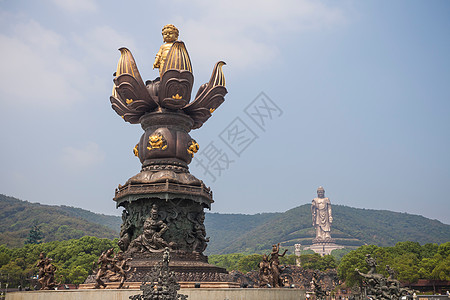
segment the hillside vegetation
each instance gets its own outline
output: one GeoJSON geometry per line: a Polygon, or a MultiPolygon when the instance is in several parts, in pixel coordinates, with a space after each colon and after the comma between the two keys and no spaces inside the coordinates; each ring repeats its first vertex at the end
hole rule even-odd
{"type": "MultiPolygon", "coordinates": [[[[207,234],[210,238],[206,251],[206,255],[217,254],[240,253],[264,253],[271,249],[271,245],[279,242],[293,254],[293,245],[297,243],[304,245],[310,245],[315,234],[311,219],[310,204],[305,204],[282,213],[267,213],[250,215],[234,214],[206,213],[205,225],[207,234]]],[[[79,238],[86,235],[102,238],[117,238],[121,222],[121,217],[98,214],[78,208],[65,206],[51,206],[28,202],[5,196],[0,194],[0,243],[12,247],[22,246],[34,225],[39,225],[44,237],[42,242],[79,238]]],[[[360,209],[337,205],[332,205],[333,214],[332,235],[337,244],[350,248],[354,248],[366,244],[371,244],[384,247],[393,246],[398,242],[405,241],[417,242],[421,244],[432,243],[444,243],[450,241],[450,226],[435,220],[428,219],[422,216],[381,210],[360,209]]]]}
{"type": "MultiPolygon", "coordinates": [[[[371,244],[385,247],[392,246],[401,241],[413,241],[421,244],[432,243],[444,243],[450,240],[450,226],[435,220],[428,219],[422,216],[381,210],[358,209],[339,205],[332,205],[333,215],[332,236],[338,244],[353,248],[366,244],[371,244]]],[[[293,245],[297,243],[304,245],[310,245],[315,234],[311,218],[310,205],[306,204],[277,215],[273,215],[265,222],[261,220],[261,225],[251,228],[244,234],[235,235],[233,239],[227,240],[229,244],[225,247],[215,249],[214,254],[241,253],[260,253],[270,249],[272,244],[281,242],[283,246],[293,250],[293,245]]],[[[246,226],[246,219],[237,222],[233,215],[227,218],[225,214],[220,221],[213,224],[219,228],[226,228],[232,232],[239,231],[246,226]]],[[[214,236],[207,225],[207,232],[211,237],[211,243],[216,243],[215,239],[222,239],[221,244],[226,244],[221,236],[214,236]]],[[[207,218],[214,218],[214,214],[208,214],[207,218]]]]}
{"type": "Polygon", "coordinates": [[[283,213],[268,213],[251,215],[237,214],[206,213],[205,224],[207,235],[211,238],[207,248],[207,253],[219,253],[226,248],[235,240],[241,236],[246,234],[250,231],[266,223],[270,222],[281,215],[283,213]]]}
{"type": "Polygon", "coordinates": [[[91,236],[112,239],[118,236],[117,231],[102,225],[90,222],[83,218],[75,216],[61,207],[55,206],[42,205],[38,203],[31,203],[0,194],[0,243],[12,247],[16,247],[23,246],[32,228],[37,225],[42,233],[42,242],[46,242],[76,239],[86,236],[91,236]]]}
{"type": "Polygon", "coordinates": [[[69,206],[61,205],[60,208],[71,216],[86,220],[86,221],[102,225],[114,230],[115,232],[119,232],[122,221],[121,217],[109,215],[94,213],[90,211],[79,208],[69,206]]]}
{"type": "MultiPolygon", "coordinates": [[[[301,266],[305,270],[319,270],[324,272],[337,268],[337,273],[341,281],[345,281],[346,286],[358,285],[361,281],[355,272],[355,267],[367,274],[368,268],[366,261],[366,254],[370,254],[378,263],[377,271],[387,276],[386,264],[395,270],[398,279],[405,282],[415,282],[419,279],[436,280],[450,280],[450,241],[439,245],[430,243],[423,246],[415,242],[399,242],[394,247],[362,246],[344,255],[340,260],[333,255],[326,255],[322,257],[317,253],[300,255],[301,266]]],[[[18,248],[10,248],[0,245],[0,282],[6,283],[15,288],[19,285],[23,287],[33,286],[36,282],[28,280],[37,275],[38,271],[36,264],[40,253],[44,252],[52,261],[57,268],[56,275],[58,282],[65,283],[79,284],[84,282],[88,275],[93,274],[93,262],[97,261],[100,253],[111,248],[118,253],[117,240],[103,239],[86,236],[82,238],[65,241],[59,241],[37,244],[28,244],[18,248]]],[[[262,254],[237,254],[212,255],[208,258],[210,263],[225,268],[229,271],[236,270],[244,273],[249,272],[257,273],[258,265],[262,259],[262,254]]],[[[297,260],[296,255],[287,255],[280,258],[280,264],[295,265],[297,260]]],[[[299,280],[305,274],[289,273],[299,280]]]]}

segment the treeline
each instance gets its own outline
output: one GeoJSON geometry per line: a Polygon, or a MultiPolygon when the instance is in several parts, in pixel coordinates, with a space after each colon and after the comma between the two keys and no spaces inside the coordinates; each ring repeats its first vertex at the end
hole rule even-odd
{"type": "Polygon", "coordinates": [[[418,243],[414,242],[399,242],[393,247],[380,247],[372,245],[364,246],[350,252],[343,257],[338,266],[338,275],[341,280],[346,282],[347,286],[353,286],[360,283],[360,278],[355,271],[355,267],[365,274],[369,269],[365,261],[366,254],[370,254],[378,263],[377,272],[387,276],[386,265],[390,266],[396,273],[396,277],[399,281],[414,283],[419,279],[438,280],[450,280],[450,241],[440,245],[429,243],[422,246],[418,243]]]}
{"type": "MultiPolygon", "coordinates": [[[[233,253],[235,254],[210,255],[208,259],[209,263],[226,269],[230,271],[236,270],[245,273],[254,270],[258,268],[258,264],[262,261],[262,254],[253,254],[247,255],[239,253],[233,253]]],[[[280,257],[280,264],[287,264],[291,265],[296,263],[296,255],[287,255],[284,257],[280,257]]]]}
{"type": "Polygon", "coordinates": [[[96,262],[101,253],[110,248],[115,248],[116,252],[118,251],[117,244],[117,240],[103,239],[95,237],[86,236],[79,239],[75,239],[64,241],[56,241],[39,244],[28,244],[19,248],[8,248],[4,245],[0,245],[0,281],[4,283],[9,283],[10,288],[20,286],[24,287],[29,286],[33,287],[36,283],[35,277],[38,271],[36,265],[39,259],[39,254],[43,252],[54,261],[51,262],[57,267],[55,278],[56,282],[66,283],[79,284],[84,282],[88,275],[92,274],[94,261],[96,262]]]}
{"type": "MultiPolygon", "coordinates": [[[[365,273],[369,271],[366,261],[366,254],[369,254],[378,261],[377,272],[387,276],[386,265],[395,270],[397,280],[413,283],[419,279],[438,280],[450,280],[450,241],[440,245],[431,243],[426,244],[422,246],[416,242],[398,242],[394,247],[380,247],[373,245],[361,246],[355,250],[349,251],[344,249],[334,250],[331,255],[326,255],[322,257],[316,253],[312,254],[303,254],[299,256],[302,268],[324,271],[331,269],[337,269],[339,278],[349,286],[360,284],[360,277],[355,270],[356,268],[365,273]]],[[[262,259],[262,254],[253,254],[247,255],[236,253],[235,254],[213,255],[209,256],[209,262],[216,265],[227,269],[228,271],[235,270],[245,273],[258,268],[258,264],[262,259]]],[[[281,264],[291,265],[296,264],[296,255],[289,255],[280,259],[281,264]]]]}
{"type": "MultiPolygon", "coordinates": [[[[231,271],[236,270],[245,273],[258,269],[258,265],[262,260],[262,254],[254,254],[246,255],[238,253],[233,254],[215,255],[209,256],[209,263],[213,264],[231,271]]],[[[337,259],[331,255],[321,256],[316,253],[311,254],[304,254],[299,256],[301,266],[306,269],[311,269],[323,271],[336,268],[338,264],[337,259]]],[[[285,265],[296,265],[297,261],[297,256],[292,254],[284,257],[280,257],[280,264],[285,265]]]]}
{"type": "MultiPolygon", "coordinates": [[[[369,270],[365,261],[367,253],[377,260],[377,272],[388,276],[385,266],[389,265],[396,273],[396,278],[401,281],[415,282],[419,279],[440,280],[450,280],[450,241],[439,245],[430,243],[422,245],[416,242],[399,242],[394,247],[363,246],[351,251],[343,249],[333,251],[331,255],[321,256],[315,253],[305,252],[299,257],[302,268],[325,271],[331,269],[337,269],[339,278],[349,286],[360,284],[360,279],[355,271],[355,267],[366,274],[369,270]]],[[[56,278],[57,282],[77,284],[83,283],[88,275],[92,274],[94,261],[96,262],[100,254],[111,247],[117,252],[117,239],[113,240],[86,236],[82,238],[65,241],[56,241],[39,244],[28,244],[19,248],[9,248],[4,245],[0,245],[0,281],[4,283],[8,282],[11,287],[23,286],[33,286],[32,278],[36,275],[38,270],[36,266],[40,252],[44,252],[48,258],[53,259],[53,264],[57,267],[56,278]]],[[[228,271],[237,270],[245,273],[257,269],[262,259],[262,254],[251,254],[233,253],[235,254],[209,255],[209,263],[228,269],[228,271]]],[[[280,264],[295,265],[297,257],[291,254],[280,258],[280,264]]]]}

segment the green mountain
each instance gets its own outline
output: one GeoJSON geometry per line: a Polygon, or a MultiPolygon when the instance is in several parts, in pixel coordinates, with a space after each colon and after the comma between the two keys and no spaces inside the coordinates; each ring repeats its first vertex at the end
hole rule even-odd
{"type": "MultiPolygon", "coordinates": [[[[250,253],[265,252],[274,244],[280,242],[283,246],[293,250],[293,244],[310,245],[315,235],[315,231],[312,225],[310,205],[306,204],[281,213],[267,213],[250,215],[234,214],[206,213],[205,226],[210,240],[205,254],[222,254],[244,252],[250,253]]],[[[98,214],[83,209],[66,206],[53,206],[31,203],[6,196],[0,194],[0,243],[9,246],[22,246],[34,225],[39,225],[44,237],[43,241],[65,240],[73,238],[77,238],[87,235],[103,238],[117,238],[121,222],[121,217],[98,214]]],[[[430,243],[444,243],[450,241],[450,226],[435,220],[428,219],[423,216],[380,210],[361,209],[338,205],[333,205],[332,238],[336,240],[337,244],[347,247],[355,247],[365,244],[372,244],[380,246],[392,246],[401,241],[413,241],[421,244],[430,243]]]]}
{"type": "MultiPolygon", "coordinates": [[[[92,222],[87,221],[78,210],[65,207],[42,205],[38,203],[32,203],[0,194],[0,244],[4,244],[10,247],[17,247],[22,246],[29,235],[31,230],[34,226],[38,226],[42,235],[42,242],[73,239],[80,238],[86,235],[102,238],[108,238],[112,239],[118,237],[117,230],[92,222]]],[[[99,220],[103,219],[97,216],[99,220]]]]}
{"type": "MultiPolygon", "coordinates": [[[[332,237],[337,244],[349,247],[355,247],[365,244],[372,244],[380,246],[392,246],[401,241],[413,241],[421,244],[430,243],[442,243],[450,241],[450,226],[435,220],[428,219],[423,216],[380,210],[359,209],[340,205],[332,205],[333,212],[332,237]]],[[[271,249],[271,245],[280,242],[284,246],[292,249],[294,244],[310,245],[316,233],[312,225],[310,205],[306,204],[287,211],[272,219],[267,221],[230,241],[227,247],[215,250],[213,254],[223,254],[239,252],[260,252],[264,250],[271,249]]],[[[244,226],[245,220],[240,224],[236,224],[235,228],[229,225],[232,231],[244,226]]],[[[223,217],[222,224],[216,225],[223,226],[231,221],[223,217]]],[[[220,237],[211,236],[211,242],[215,244],[215,239],[220,237]]]]}
{"type": "Polygon", "coordinates": [[[246,234],[252,230],[268,222],[270,222],[281,215],[283,213],[268,213],[251,215],[239,214],[206,213],[205,226],[207,234],[210,238],[207,249],[207,253],[214,254],[221,253],[223,249],[227,248],[233,241],[246,234]]]}
{"type": "Polygon", "coordinates": [[[116,233],[120,232],[120,227],[122,223],[121,217],[109,215],[94,213],[90,211],[79,208],[68,206],[62,205],[58,207],[65,212],[69,213],[70,216],[82,219],[92,223],[99,224],[107,227],[114,230],[116,233]]]}

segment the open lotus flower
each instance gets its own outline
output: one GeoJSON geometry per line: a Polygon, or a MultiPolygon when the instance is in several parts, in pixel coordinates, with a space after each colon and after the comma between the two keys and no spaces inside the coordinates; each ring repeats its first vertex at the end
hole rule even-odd
{"type": "Polygon", "coordinates": [[[121,55],[115,75],[112,95],[110,99],[113,109],[126,121],[132,124],[139,123],[142,116],[148,113],[163,110],[175,111],[190,116],[194,121],[191,129],[200,128],[211,116],[212,112],[222,104],[227,91],[225,87],[225,79],[221,68],[226,62],[220,61],[215,64],[210,80],[199,88],[194,101],[190,102],[194,78],[190,59],[184,43],[176,40],[168,53],[166,61],[161,71],[162,75],[161,79],[144,83],[141,77],[131,52],[126,48],[120,48],[121,55]]]}

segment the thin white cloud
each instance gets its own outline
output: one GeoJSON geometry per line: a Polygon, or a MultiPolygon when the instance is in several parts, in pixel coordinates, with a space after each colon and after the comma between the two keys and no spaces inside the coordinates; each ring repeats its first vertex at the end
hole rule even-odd
{"type": "Polygon", "coordinates": [[[223,59],[233,64],[233,68],[257,68],[259,64],[266,64],[277,58],[283,47],[287,47],[298,34],[304,32],[326,30],[340,24],[345,24],[346,18],[343,10],[315,1],[304,0],[264,1],[255,2],[248,0],[234,0],[222,2],[200,1],[188,2],[196,6],[197,13],[194,18],[180,17],[176,20],[181,28],[181,39],[189,41],[188,50],[205,61],[223,59]],[[280,34],[287,39],[280,43],[280,34]]]}
{"type": "Polygon", "coordinates": [[[93,28],[86,33],[73,36],[73,41],[82,51],[84,55],[83,60],[90,62],[94,62],[98,65],[100,63],[111,68],[111,70],[115,70],[115,66],[110,64],[113,61],[118,61],[120,54],[117,50],[121,47],[125,46],[128,48],[133,49],[134,43],[132,39],[119,33],[112,28],[104,25],[93,28]]]}
{"type": "MultiPolygon", "coordinates": [[[[101,88],[101,81],[93,70],[103,66],[110,65],[112,61],[118,61],[118,54],[115,50],[124,43],[132,44],[131,40],[122,36],[111,28],[106,26],[94,27],[87,32],[82,32],[76,35],[63,36],[52,30],[46,28],[34,20],[24,20],[23,16],[17,16],[10,14],[1,14],[5,18],[0,25],[8,23],[8,27],[3,29],[0,33],[0,55],[4,58],[2,62],[3,70],[0,74],[0,92],[2,96],[1,100],[8,107],[22,107],[26,106],[33,109],[58,110],[70,108],[75,101],[86,101],[90,93],[101,88]]],[[[111,64],[111,75],[116,66],[111,64]]]]}
{"type": "Polygon", "coordinates": [[[99,145],[93,142],[91,142],[84,147],[80,148],[69,146],[62,149],[62,153],[60,157],[60,162],[64,168],[74,171],[85,171],[90,168],[95,166],[100,163],[105,159],[105,153],[100,149],[99,145]]]}
{"type": "Polygon", "coordinates": [[[52,0],[52,2],[62,9],[70,13],[93,12],[97,10],[97,6],[94,0],[52,0]]]}
{"type": "Polygon", "coordinates": [[[62,54],[65,41],[64,38],[53,32],[44,28],[38,23],[34,21],[23,23],[18,23],[13,29],[11,34],[0,34],[0,44],[5,46],[0,47],[0,55],[4,58],[2,62],[4,72],[0,72],[0,90],[7,105],[20,105],[29,104],[33,107],[57,107],[71,102],[80,97],[73,79],[76,75],[83,73],[83,69],[74,59],[62,54]]]}

